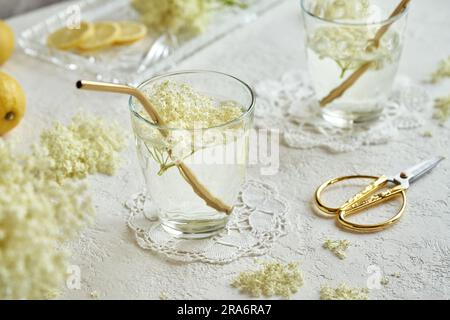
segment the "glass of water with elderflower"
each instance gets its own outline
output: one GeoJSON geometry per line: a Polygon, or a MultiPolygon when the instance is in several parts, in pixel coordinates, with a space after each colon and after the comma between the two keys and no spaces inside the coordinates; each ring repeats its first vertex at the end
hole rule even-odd
{"type": "Polygon", "coordinates": [[[249,148],[249,135],[253,122],[255,99],[253,92],[249,86],[242,81],[230,75],[211,71],[183,71],[152,78],[138,87],[147,97],[158,114],[160,120],[156,124],[134,98],[130,98],[130,109],[138,156],[144,176],[148,195],[155,206],[162,226],[169,233],[177,237],[192,239],[206,238],[216,234],[222,230],[226,224],[245,178],[249,148]]]}
{"type": "Polygon", "coordinates": [[[323,119],[337,126],[346,127],[361,123],[365,123],[378,119],[389,96],[398,67],[403,45],[403,36],[406,25],[408,1],[394,0],[302,0],[301,4],[306,32],[307,64],[323,119]]]}

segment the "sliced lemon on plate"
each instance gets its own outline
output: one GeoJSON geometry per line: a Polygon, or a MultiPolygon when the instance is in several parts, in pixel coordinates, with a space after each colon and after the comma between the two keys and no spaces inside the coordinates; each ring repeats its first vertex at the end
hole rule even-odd
{"type": "Polygon", "coordinates": [[[109,46],[113,44],[120,35],[120,28],[118,23],[110,22],[98,22],[93,24],[94,32],[92,36],[81,42],[78,46],[79,49],[87,51],[96,50],[104,48],[109,46]]]}
{"type": "Polygon", "coordinates": [[[117,44],[127,44],[135,42],[145,37],[147,33],[147,27],[143,24],[139,22],[131,21],[119,21],[118,24],[120,28],[120,33],[115,42],[117,44]]]}
{"type": "Polygon", "coordinates": [[[86,22],[81,22],[80,26],[76,28],[69,28],[67,27],[59,29],[49,35],[47,39],[47,44],[51,47],[63,50],[68,50],[72,49],[76,47],[81,43],[92,37],[94,30],[93,24],[86,22]]]}

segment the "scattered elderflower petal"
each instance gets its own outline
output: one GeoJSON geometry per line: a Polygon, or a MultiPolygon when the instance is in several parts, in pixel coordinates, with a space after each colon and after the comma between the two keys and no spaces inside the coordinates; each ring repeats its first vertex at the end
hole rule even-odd
{"type": "Polygon", "coordinates": [[[450,56],[440,61],[440,62],[437,69],[431,76],[431,81],[432,83],[436,83],[443,79],[447,77],[450,77],[450,56]]]}
{"type": "Polygon", "coordinates": [[[93,299],[99,299],[100,297],[100,296],[99,292],[94,290],[94,292],[93,290],[90,294],[90,297],[93,299]]]}
{"type": "Polygon", "coordinates": [[[52,162],[45,158],[37,158],[33,155],[26,156],[15,154],[9,144],[0,140],[0,232],[2,236],[0,240],[0,299],[43,299],[53,297],[66,277],[69,253],[60,247],[60,244],[69,240],[93,218],[94,210],[84,184],[74,183],[70,181],[61,184],[41,173],[50,171],[52,162]]]}
{"type": "Polygon", "coordinates": [[[380,282],[381,285],[386,286],[388,285],[390,280],[389,279],[388,277],[383,277],[380,282]]]}
{"type": "Polygon", "coordinates": [[[332,288],[328,286],[322,286],[320,292],[320,299],[323,300],[368,300],[368,288],[350,288],[345,284],[341,284],[336,288],[332,288]]]}
{"type": "Polygon", "coordinates": [[[428,138],[434,137],[433,136],[433,132],[428,130],[423,132],[422,131],[422,136],[428,138]]]}
{"type": "Polygon", "coordinates": [[[120,163],[119,153],[125,146],[125,133],[116,125],[108,125],[100,118],[92,116],[76,115],[68,126],[64,126],[59,123],[54,123],[53,127],[42,132],[40,144],[34,148],[34,155],[38,158],[46,158],[50,159],[51,163],[50,169],[46,173],[59,182],[69,178],[85,178],[88,174],[101,173],[108,175],[113,175],[117,169],[120,163]]]}
{"type": "Polygon", "coordinates": [[[44,295],[44,299],[48,300],[52,300],[58,298],[56,297],[60,296],[61,292],[58,290],[54,289],[52,290],[51,290],[44,295]]]}
{"type": "Polygon", "coordinates": [[[279,263],[263,263],[262,269],[255,271],[249,271],[243,272],[232,282],[232,286],[240,289],[240,291],[253,297],[259,297],[262,295],[267,297],[278,296],[288,298],[293,294],[297,292],[299,287],[303,286],[303,277],[299,269],[297,263],[290,263],[286,265],[279,263]]]}
{"type": "Polygon", "coordinates": [[[399,278],[401,277],[401,274],[398,272],[396,272],[389,275],[392,277],[399,278]]]}
{"type": "Polygon", "coordinates": [[[435,111],[433,117],[442,123],[446,122],[450,117],[450,95],[447,96],[438,98],[435,101],[435,111]]]}
{"type": "Polygon", "coordinates": [[[344,259],[346,258],[346,254],[345,252],[348,248],[350,246],[350,242],[346,240],[326,240],[323,244],[323,248],[330,250],[333,253],[340,259],[344,259]]]}
{"type": "Polygon", "coordinates": [[[162,300],[167,300],[169,299],[168,295],[164,292],[161,292],[159,296],[159,299],[162,300]]]}

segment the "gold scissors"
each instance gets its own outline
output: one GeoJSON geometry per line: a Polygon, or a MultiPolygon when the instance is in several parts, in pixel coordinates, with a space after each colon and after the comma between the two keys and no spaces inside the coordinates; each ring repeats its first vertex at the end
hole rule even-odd
{"type": "Polygon", "coordinates": [[[336,217],[340,225],[347,229],[358,232],[374,232],[383,230],[397,222],[404,212],[406,205],[406,191],[412,183],[437,166],[445,157],[435,157],[426,161],[422,162],[391,177],[383,176],[356,175],[339,177],[327,181],[318,188],[315,193],[315,203],[320,211],[327,216],[336,217]],[[323,204],[321,196],[325,189],[333,185],[346,180],[352,180],[354,179],[370,179],[375,180],[358,193],[349,199],[342,205],[338,208],[329,207],[323,204]],[[400,209],[395,216],[386,221],[376,224],[360,224],[349,221],[347,217],[375,205],[380,204],[398,196],[402,197],[402,204],[400,209]],[[388,182],[396,185],[384,191],[375,193],[387,186],[388,182]]]}

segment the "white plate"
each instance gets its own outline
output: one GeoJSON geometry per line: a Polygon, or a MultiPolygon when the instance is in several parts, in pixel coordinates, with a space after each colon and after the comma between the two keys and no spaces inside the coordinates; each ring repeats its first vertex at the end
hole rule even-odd
{"type": "Polygon", "coordinates": [[[81,12],[81,21],[92,21],[138,20],[138,15],[130,5],[130,0],[84,0],[75,5],[71,5],[61,12],[22,32],[18,40],[19,44],[27,54],[47,61],[71,70],[80,70],[90,76],[94,76],[98,80],[135,84],[139,83],[174,66],[200,49],[216,41],[228,33],[254,20],[262,13],[281,3],[284,0],[251,0],[251,4],[246,9],[230,8],[225,8],[215,15],[205,32],[193,38],[184,40],[177,39],[177,45],[166,41],[159,42],[171,52],[167,56],[147,65],[145,58],[157,39],[161,39],[161,35],[150,29],[146,38],[129,46],[119,46],[89,54],[81,54],[50,48],[46,45],[47,36],[55,30],[67,25],[77,11],[81,12]]]}

